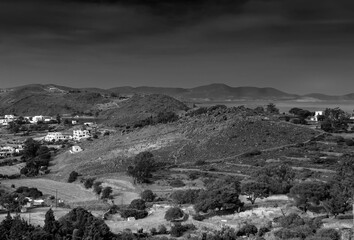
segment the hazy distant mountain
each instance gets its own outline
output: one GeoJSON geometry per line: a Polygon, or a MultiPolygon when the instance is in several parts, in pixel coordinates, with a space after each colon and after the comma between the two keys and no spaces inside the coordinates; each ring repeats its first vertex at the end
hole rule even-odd
{"type": "MultiPolygon", "coordinates": [[[[315,93],[303,95],[290,94],[273,88],[243,87],[233,87],[223,84],[213,84],[192,88],[174,88],[152,87],[145,86],[139,87],[118,87],[110,89],[90,88],[73,88],[49,84],[45,85],[37,84],[33,84],[5,89],[0,89],[0,115],[11,113],[15,113],[21,115],[32,115],[36,114],[51,115],[69,113],[79,113],[102,114],[106,116],[114,116],[114,113],[104,112],[107,110],[123,107],[117,96],[122,96],[138,94],[142,95],[151,94],[162,94],[177,99],[182,102],[224,101],[247,100],[293,100],[306,102],[327,101],[341,101],[354,100],[354,93],[340,96],[331,96],[319,93],[315,93]]],[[[173,99],[156,97],[150,99],[157,107],[156,102],[163,99],[164,103],[167,107],[179,105],[173,99]]],[[[130,109],[141,108],[141,106],[135,106],[131,104],[130,109]]],[[[143,102],[148,99],[139,99],[143,102]]],[[[178,109],[181,107],[173,107],[173,109],[178,109]]],[[[150,114],[149,110],[146,114],[150,114]]]]}
{"type": "Polygon", "coordinates": [[[225,101],[229,100],[250,99],[272,99],[276,100],[285,99],[295,99],[299,97],[298,95],[286,93],[273,88],[242,87],[231,87],[227,85],[223,84],[212,84],[188,89],[182,88],[170,88],[148,87],[125,87],[108,89],[118,94],[149,93],[156,93],[169,95],[179,99],[188,100],[196,100],[225,101]]]}

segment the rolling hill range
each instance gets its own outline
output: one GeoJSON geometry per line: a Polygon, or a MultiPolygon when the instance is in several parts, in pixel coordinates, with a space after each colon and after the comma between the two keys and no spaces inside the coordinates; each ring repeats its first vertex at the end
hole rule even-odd
{"type": "Polygon", "coordinates": [[[242,87],[233,87],[223,84],[212,84],[193,88],[174,88],[152,87],[143,86],[141,87],[119,87],[108,89],[117,94],[128,94],[143,93],[147,94],[152,93],[161,94],[165,94],[181,100],[188,101],[221,101],[244,100],[302,100],[306,101],[308,99],[312,101],[341,101],[354,100],[354,93],[344,95],[334,96],[318,93],[313,93],[302,95],[287,93],[274,88],[242,87]]]}
{"type": "Polygon", "coordinates": [[[242,87],[231,87],[227,85],[223,84],[212,84],[188,89],[180,88],[168,88],[146,87],[139,87],[135,88],[129,87],[121,87],[110,89],[112,91],[118,94],[149,93],[156,93],[169,95],[174,97],[178,99],[182,99],[188,101],[223,101],[228,100],[251,99],[266,99],[264,100],[277,99],[282,100],[299,98],[299,96],[294,94],[289,94],[278,90],[273,88],[242,87]]]}
{"type": "Polygon", "coordinates": [[[291,94],[272,88],[242,87],[233,87],[223,84],[212,84],[188,89],[186,88],[134,87],[119,87],[110,89],[88,88],[73,88],[51,84],[49,85],[32,84],[8,89],[0,89],[0,115],[13,113],[24,116],[29,115],[40,115],[73,114],[73,113],[97,115],[102,118],[110,120],[119,118],[120,120],[137,118],[140,119],[153,115],[160,111],[172,111],[176,112],[187,109],[181,102],[215,102],[245,100],[283,101],[294,100],[314,102],[319,101],[350,101],[354,100],[354,94],[350,94],[339,96],[333,96],[317,93],[302,95],[291,94]],[[132,100],[126,100],[133,96],[132,100]]]}

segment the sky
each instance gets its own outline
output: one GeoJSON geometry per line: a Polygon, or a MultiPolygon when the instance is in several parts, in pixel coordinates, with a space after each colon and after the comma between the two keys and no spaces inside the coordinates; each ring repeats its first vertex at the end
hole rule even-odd
{"type": "Polygon", "coordinates": [[[63,85],[74,87],[90,87],[109,88],[121,86],[152,86],[189,88],[214,83],[222,83],[236,87],[240,86],[273,87],[290,93],[303,94],[317,92],[335,95],[354,93],[354,1],[350,0],[0,0],[0,88],[5,88],[34,83],[63,85]]]}

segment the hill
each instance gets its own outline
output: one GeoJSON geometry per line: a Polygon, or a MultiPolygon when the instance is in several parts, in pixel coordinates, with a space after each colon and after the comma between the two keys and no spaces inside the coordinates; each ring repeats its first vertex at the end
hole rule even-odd
{"type": "Polygon", "coordinates": [[[81,143],[84,151],[74,155],[66,153],[57,156],[53,163],[51,177],[55,179],[66,179],[69,173],[74,170],[85,175],[93,175],[120,172],[125,172],[127,166],[135,155],[143,151],[151,151],[157,160],[171,164],[178,164],[193,163],[199,160],[209,161],[232,157],[244,153],[260,150],[275,148],[290,144],[295,144],[308,140],[318,133],[310,129],[279,121],[263,121],[261,116],[257,115],[253,110],[242,107],[232,108],[215,108],[205,113],[199,115],[182,117],[179,121],[167,124],[160,124],[137,129],[125,134],[118,133],[81,143]]]}
{"type": "Polygon", "coordinates": [[[173,112],[177,113],[181,111],[185,111],[189,109],[185,104],[171,97],[166,95],[156,94],[150,94],[146,95],[135,95],[129,99],[125,101],[123,101],[116,105],[116,107],[100,112],[100,117],[107,119],[106,123],[109,125],[121,125],[134,123],[152,116],[156,116],[159,112],[173,112]]]}
{"type": "Polygon", "coordinates": [[[94,91],[77,89],[52,85],[27,85],[21,87],[10,89],[9,91],[0,93],[0,114],[2,115],[11,113],[24,116],[29,115],[52,115],[68,113],[88,113],[93,114],[94,105],[96,104],[109,102],[109,99],[104,94],[94,91]]]}
{"type": "Polygon", "coordinates": [[[272,99],[294,99],[299,97],[298,95],[286,93],[273,88],[242,87],[231,87],[227,85],[223,84],[212,84],[188,89],[182,88],[169,88],[147,87],[121,87],[109,89],[109,90],[118,94],[150,93],[155,93],[164,94],[188,101],[195,100],[199,101],[204,100],[212,100],[214,101],[248,99],[263,99],[267,100],[272,99]]]}

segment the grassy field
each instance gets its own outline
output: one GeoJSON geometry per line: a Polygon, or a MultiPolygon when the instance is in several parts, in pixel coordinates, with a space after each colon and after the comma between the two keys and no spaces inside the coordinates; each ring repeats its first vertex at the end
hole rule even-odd
{"type": "Polygon", "coordinates": [[[9,175],[20,174],[20,170],[25,166],[25,163],[19,163],[21,164],[17,164],[12,166],[4,166],[0,167],[0,174],[5,175],[9,175]]]}
{"type": "Polygon", "coordinates": [[[55,196],[57,190],[58,199],[59,198],[63,200],[67,203],[82,201],[88,201],[98,199],[95,195],[91,190],[87,190],[82,186],[78,184],[73,183],[69,183],[59,182],[47,179],[39,178],[32,178],[34,179],[26,178],[23,179],[5,180],[1,182],[2,187],[10,188],[13,183],[17,189],[19,186],[36,187],[45,194],[51,195],[55,196]]]}

